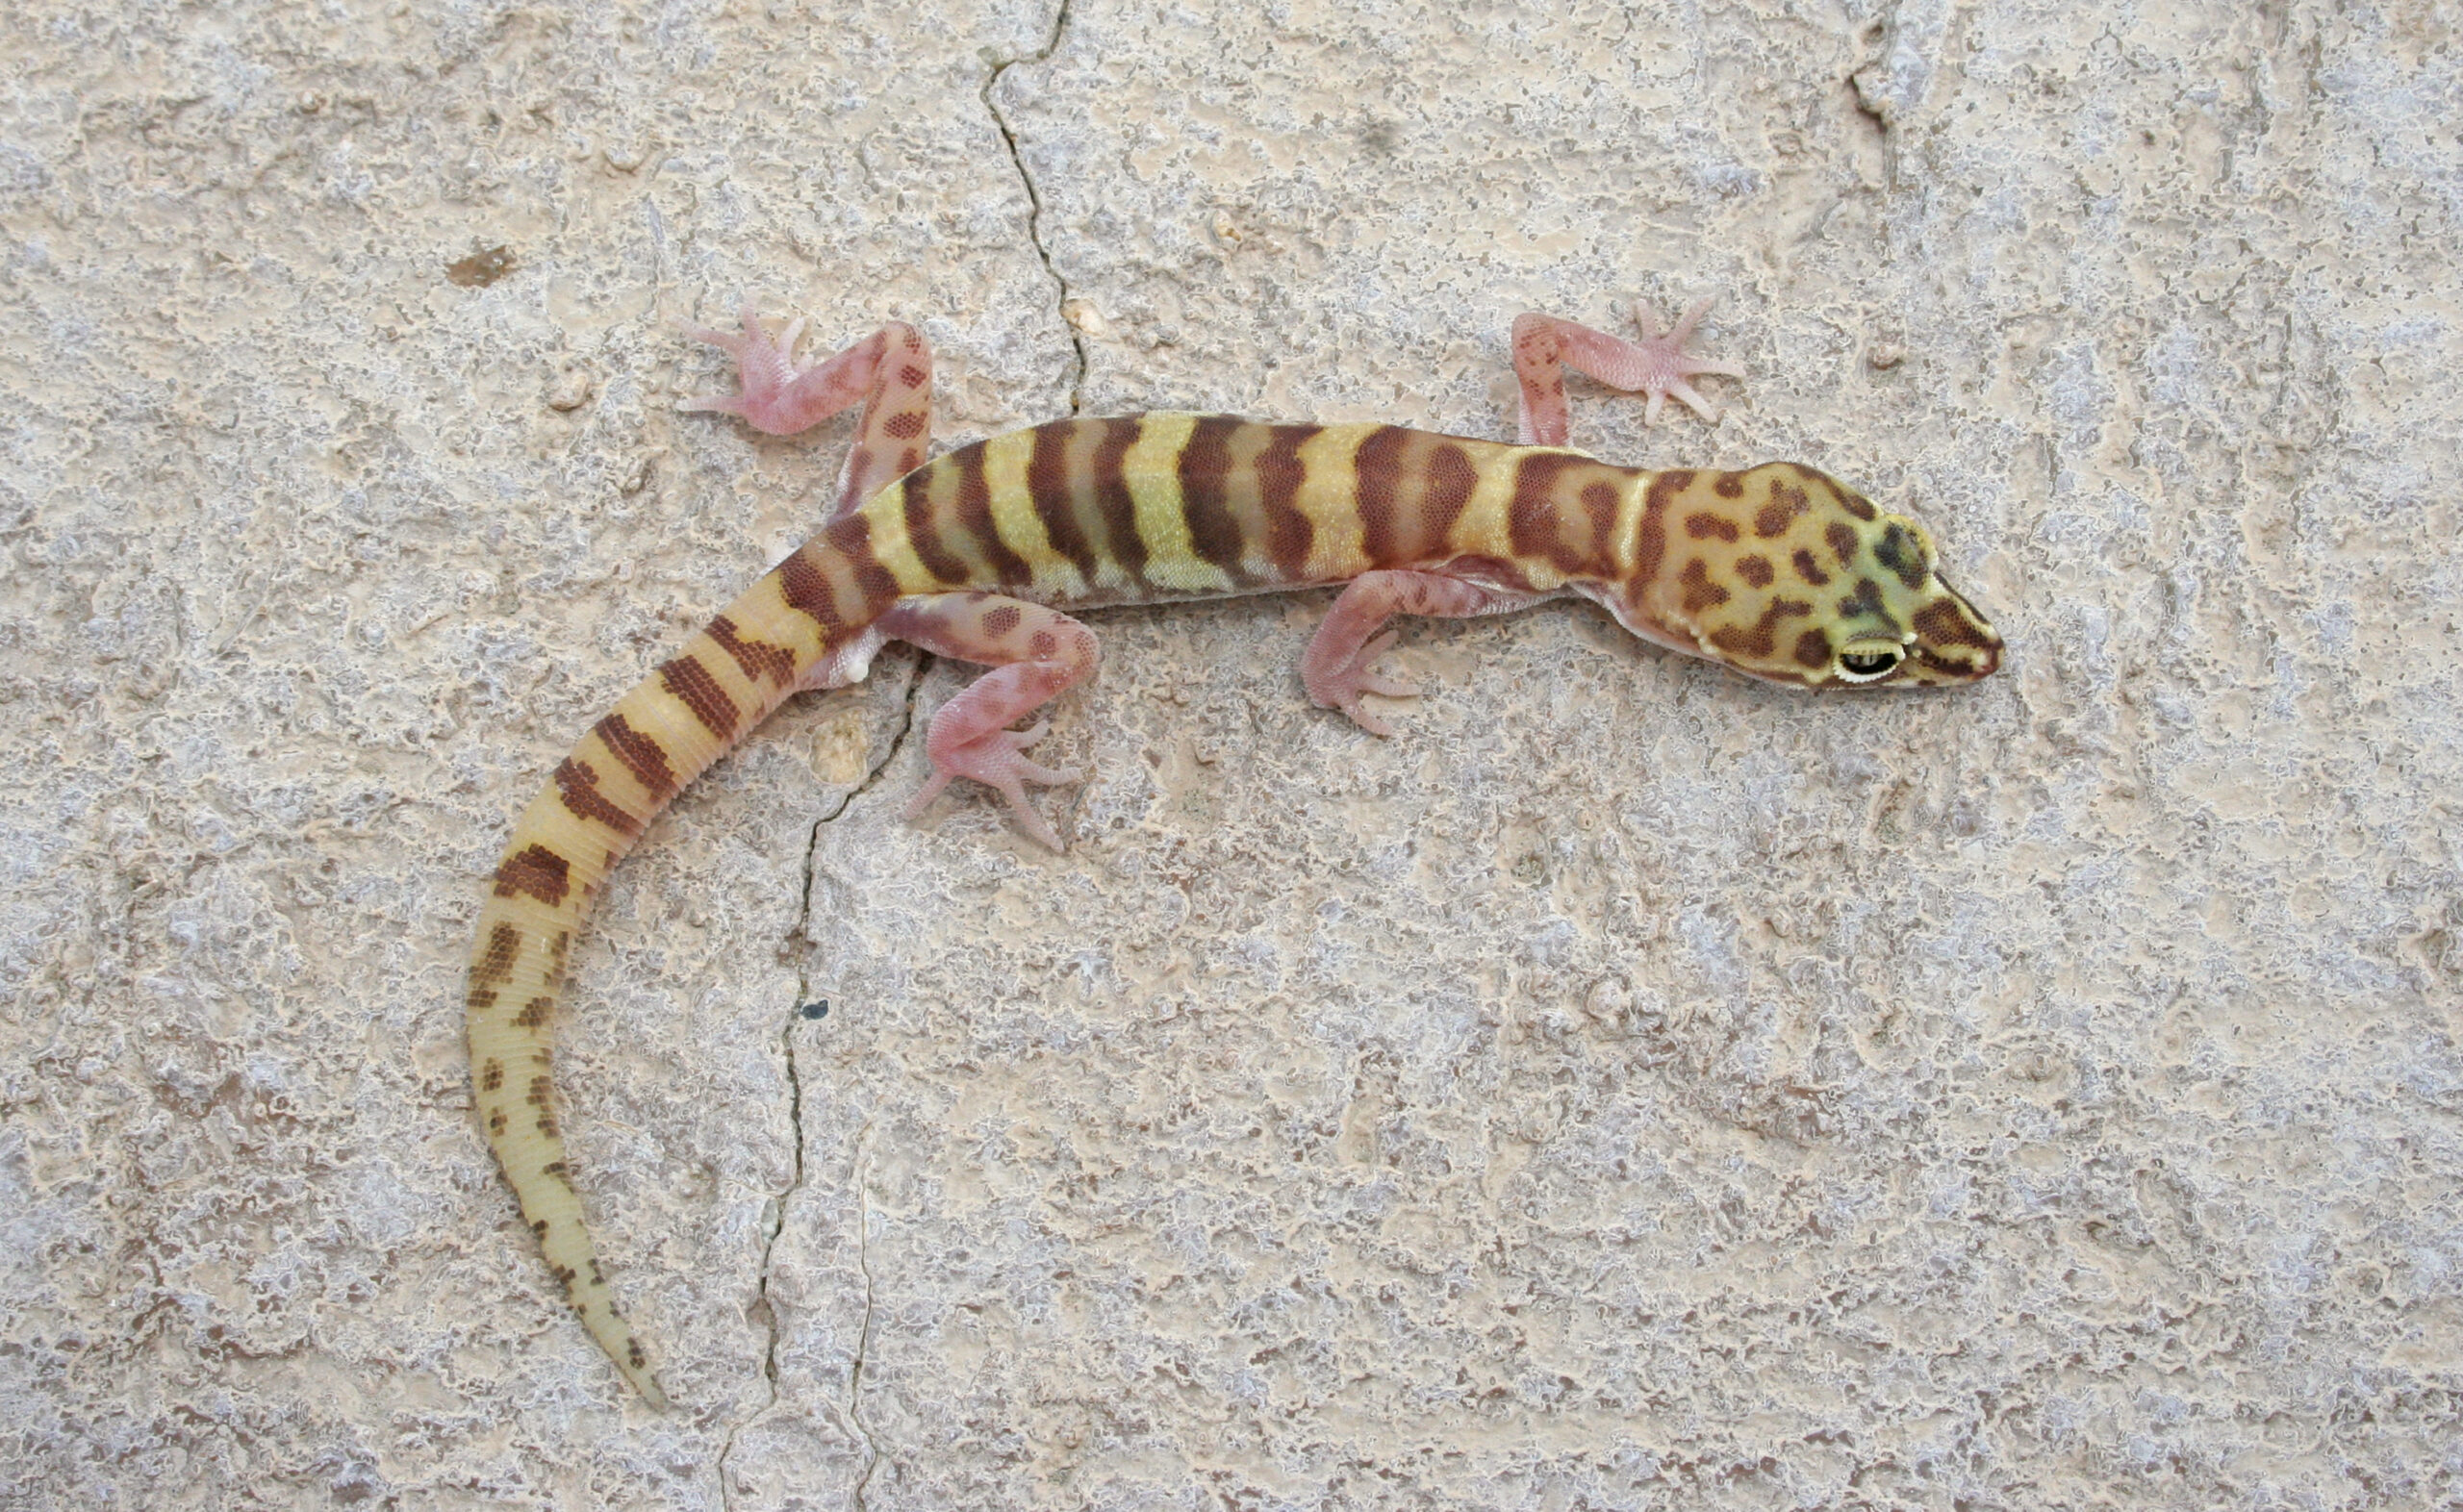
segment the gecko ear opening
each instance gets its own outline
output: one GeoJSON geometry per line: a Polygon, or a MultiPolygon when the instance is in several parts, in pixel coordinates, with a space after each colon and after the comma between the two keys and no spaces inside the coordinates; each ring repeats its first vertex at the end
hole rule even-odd
{"type": "Polygon", "coordinates": [[[1837,663],[1837,675],[1847,683],[1868,683],[1886,677],[1897,669],[1904,657],[1903,649],[1895,643],[1888,642],[1866,641],[1851,643],[1841,651],[1837,663]]]}

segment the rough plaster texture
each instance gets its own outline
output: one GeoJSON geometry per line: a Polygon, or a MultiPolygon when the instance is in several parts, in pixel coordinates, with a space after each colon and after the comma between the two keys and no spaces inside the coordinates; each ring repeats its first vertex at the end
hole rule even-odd
{"type": "Polygon", "coordinates": [[[2429,2],[1649,6],[1023,3],[91,7],[36,0],[0,19],[0,691],[1,1502],[11,1506],[1470,1507],[2426,1507],[2462,1499],[2463,884],[2458,884],[2463,96],[2452,11],[2429,2]],[[809,528],[847,425],[786,443],[672,409],[717,372],[669,323],[755,295],[840,341],[893,315],[924,324],[943,356],[945,441],[1059,415],[1178,405],[1511,433],[1504,328],[1526,306],[1593,320],[1721,290],[1711,344],[1751,367],[1715,430],[1578,391],[1578,438],[1636,463],[1814,461],[1922,516],[2015,648],[2007,676],[1959,695],[1806,698],[1635,645],[1587,608],[1409,629],[1396,665],[1430,688],[1384,744],[1302,703],[1290,666],[1325,595],[1106,616],[1105,679],[1062,707],[1052,745],[1094,779],[1049,801],[1074,848],[1042,855],[972,793],[901,824],[921,763],[909,722],[960,686],[956,669],[892,655],[865,689],[798,703],[688,796],[622,873],[577,970],[564,1083],[606,1255],[680,1405],[646,1412],[560,1309],[469,1118],[457,996],[476,878],[564,745],[628,683],[809,528]]]}

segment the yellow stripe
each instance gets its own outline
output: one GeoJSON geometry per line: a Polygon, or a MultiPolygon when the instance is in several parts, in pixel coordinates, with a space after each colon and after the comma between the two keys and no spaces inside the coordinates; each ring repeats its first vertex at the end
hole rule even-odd
{"type": "MultiPolygon", "coordinates": [[[[1636,569],[1640,525],[1644,513],[1645,494],[1653,474],[1645,471],[1635,473],[1624,481],[1621,489],[1610,556],[1619,579],[1629,578],[1636,569]]],[[[1703,473],[1702,478],[1714,477],[1715,473],[1703,473]]]]}
{"type": "Polygon", "coordinates": [[[1147,551],[1146,580],[1167,592],[1194,594],[1227,592],[1234,586],[1228,573],[1195,554],[1185,517],[1178,471],[1180,460],[1199,417],[1191,414],[1155,413],[1142,418],[1139,437],[1123,459],[1124,477],[1131,497],[1138,535],[1147,551]]]}
{"type": "Polygon", "coordinates": [[[1034,430],[1007,432],[987,441],[984,454],[984,472],[994,527],[1002,542],[1028,566],[1032,575],[1032,592],[1039,597],[1082,598],[1088,587],[1074,563],[1054,548],[1033,503],[1026,478],[1034,446],[1034,430]]]}
{"type": "Polygon", "coordinates": [[[1293,506],[1311,522],[1312,533],[1307,569],[1309,576],[1323,581],[1354,577],[1368,567],[1358,506],[1358,492],[1354,458],[1362,441],[1381,427],[1374,424],[1328,425],[1300,445],[1297,454],[1306,471],[1293,506]]]}
{"type": "Polygon", "coordinates": [[[1524,449],[1492,443],[1470,442],[1463,445],[1477,478],[1472,493],[1449,534],[1449,546],[1459,553],[1494,556],[1505,560],[1511,556],[1510,508],[1524,449]]]}
{"type": "Polygon", "coordinates": [[[902,595],[938,592],[943,587],[924,567],[912,544],[905,517],[903,477],[876,491],[856,512],[867,519],[872,554],[897,583],[902,595]]]}

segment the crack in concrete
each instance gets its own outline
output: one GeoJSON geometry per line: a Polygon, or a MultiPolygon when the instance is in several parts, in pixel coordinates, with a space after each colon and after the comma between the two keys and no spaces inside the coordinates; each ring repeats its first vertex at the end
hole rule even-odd
{"type": "Polygon", "coordinates": [[[1029,201],[1028,232],[1030,243],[1057,290],[1055,305],[1075,351],[1076,370],[1069,387],[1069,412],[1075,416],[1082,411],[1082,390],[1090,365],[1084,335],[1069,317],[1070,286],[1054,263],[1042,237],[1043,198],[1020,153],[1017,133],[993,97],[997,87],[1009,69],[1019,64],[1050,61],[1059,45],[1069,17],[1071,0],[1060,0],[1050,34],[1040,50],[995,63],[978,95],[1000,132],[1029,201]]]}
{"type": "MultiPolygon", "coordinates": [[[[767,1402],[730,1431],[717,1459],[722,1505],[731,1505],[726,1466],[742,1430],[778,1403],[779,1319],[769,1298],[774,1246],[784,1227],[788,1204],[804,1184],[806,1170],[801,1106],[801,1083],[794,1035],[796,1022],[810,1000],[811,982],[800,960],[797,1000],[779,1036],[786,1064],[794,1154],[793,1174],[785,1189],[774,1194],[759,1264],[757,1301],[767,1324],[763,1370],[770,1390],[767,1402]]],[[[1049,36],[1037,51],[997,63],[978,94],[1000,133],[1029,201],[1028,239],[1056,290],[1055,307],[1074,348],[1075,369],[1069,385],[1070,413],[1079,414],[1089,361],[1083,335],[1068,317],[1069,286],[1042,240],[1043,199],[1020,151],[1017,134],[993,96],[1006,70],[1021,63],[1048,61],[1059,47],[1069,16],[1070,0],[1059,0],[1049,36]]],[[[872,1127],[868,1122],[857,1138],[858,1262],[865,1283],[856,1349],[849,1371],[847,1417],[867,1447],[867,1462],[852,1499],[859,1510],[881,1459],[880,1449],[861,1417],[861,1389],[875,1310],[875,1282],[869,1259],[869,1201],[863,1179],[863,1148],[872,1127]]],[[[815,819],[808,836],[801,900],[788,943],[810,942],[812,897],[822,831],[874,786],[893,763],[915,727],[916,700],[933,659],[927,654],[916,665],[905,689],[902,721],[882,756],[833,808],[815,819]]]]}
{"type": "MultiPolygon", "coordinates": [[[[795,1040],[795,1026],[812,1000],[807,952],[799,952],[797,995],[779,1037],[786,1067],[794,1165],[788,1184],[772,1195],[757,1274],[756,1303],[765,1321],[764,1373],[769,1390],[768,1399],[743,1422],[732,1426],[715,1462],[722,1507],[732,1505],[726,1468],[741,1432],[778,1403],[779,1318],[769,1298],[774,1247],[784,1227],[788,1204],[804,1184],[806,1170],[800,1071],[795,1040]]],[[[815,819],[808,832],[800,907],[786,943],[809,942],[813,890],[822,830],[846,813],[857,798],[870,791],[894,763],[914,727],[916,701],[930,656],[916,663],[903,692],[901,721],[877,762],[870,765],[862,780],[849,788],[838,803],[815,819]]],[[[859,1376],[863,1360],[862,1340],[870,1334],[873,1303],[868,1256],[858,1249],[865,1273],[865,1304],[853,1375],[859,1376]]],[[[879,1452],[851,1408],[849,1413],[865,1438],[870,1455],[855,1502],[862,1507],[861,1485],[869,1483],[879,1452]]]]}
{"type": "Polygon", "coordinates": [[[868,1456],[865,1469],[853,1491],[853,1506],[860,1512],[866,1508],[866,1493],[881,1460],[880,1448],[860,1415],[860,1396],[876,1305],[876,1286],[869,1256],[869,1197],[867,1179],[868,1146],[872,1125],[869,1120],[857,1133],[852,1181],[858,1201],[858,1266],[863,1278],[863,1303],[855,1350],[850,1367],[847,1397],[847,1418],[865,1442],[868,1456]]]}

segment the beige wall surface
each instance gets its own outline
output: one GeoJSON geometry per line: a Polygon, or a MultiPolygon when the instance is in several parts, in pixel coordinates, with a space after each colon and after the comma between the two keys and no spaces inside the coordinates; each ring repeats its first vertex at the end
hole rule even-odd
{"type": "Polygon", "coordinates": [[[1381,3],[272,3],[181,7],[30,0],[0,35],[0,1503],[11,1507],[1722,1508],[2432,1507],[2463,1499],[2463,22],[2434,1],[1381,3]],[[800,699],[688,794],[619,874],[577,964],[560,1061],[583,1195],[676,1405],[647,1410],[568,1317],[470,1120],[459,995],[480,876],[562,750],[610,701],[813,526],[851,427],[780,441],[674,406],[723,374],[675,326],[754,299],[836,345],[896,316],[936,343],[944,444],[1066,414],[1185,407],[1511,435],[1507,323],[1529,307],[1606,325],[1716,291],[1705,347],[1745,365],[1714,427],[1576,384],[1576,441],[1633,465],[1813,462],[1921,517],[2013,648],[2004,676],[1957,693],[1807,696],[1637,644],[1587,606],[1405,627],[1390,742],[1307,706],[1291,666],[1328,593],[1105,614],[1103,680],[1060,704],[1048,758],[1091,775],[1042,799],[1072,846],[1044,854],[972,790],[905,824],[926,716],[967,670],[898,651],[858,690],[800,699]]]}

